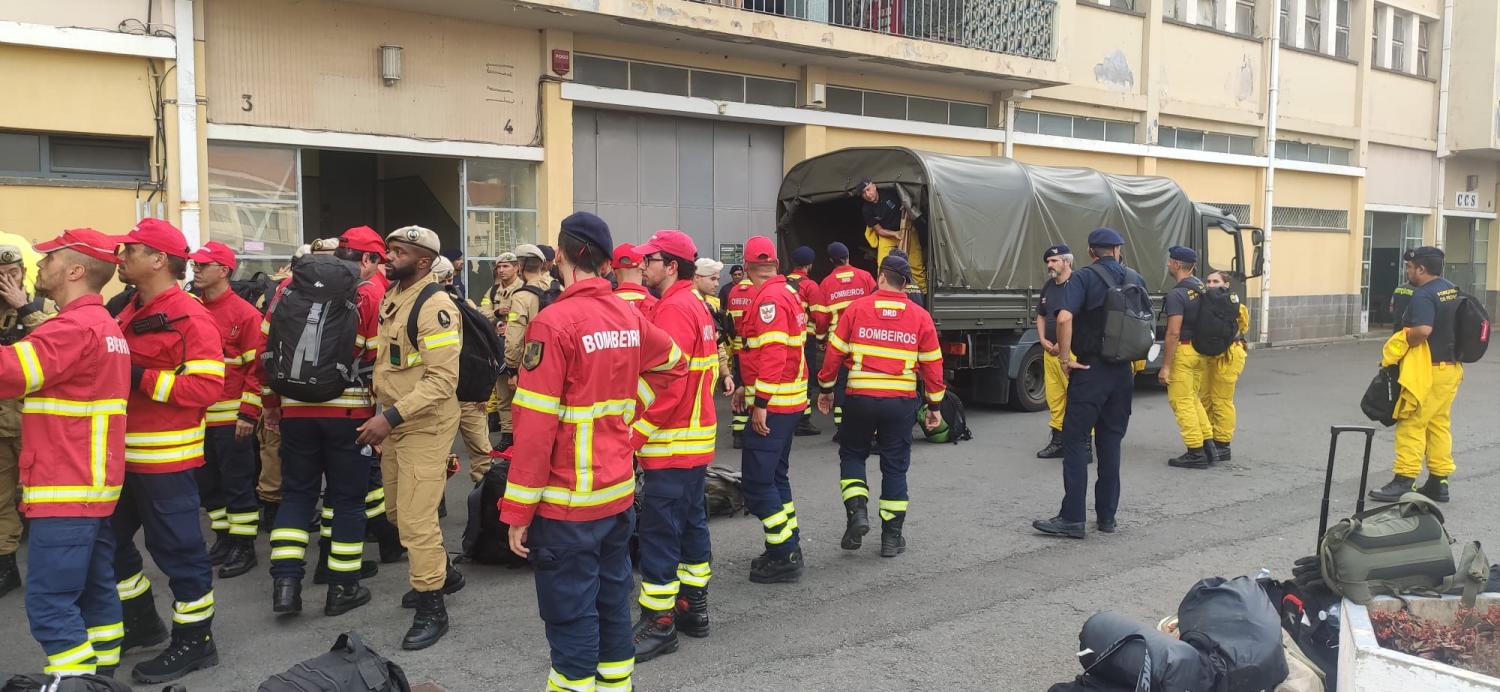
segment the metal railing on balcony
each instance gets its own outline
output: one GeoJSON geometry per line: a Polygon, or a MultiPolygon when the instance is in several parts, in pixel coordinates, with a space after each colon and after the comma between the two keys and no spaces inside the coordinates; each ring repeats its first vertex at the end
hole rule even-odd
{"type": "Polygon", "coordinates": [[[844,27],[1038,59],[1055,60],[1054,29],[1058,14],[1057,0],[692,0],[705,4],[734,7],[756,12],[789,17],[844,27]]]}

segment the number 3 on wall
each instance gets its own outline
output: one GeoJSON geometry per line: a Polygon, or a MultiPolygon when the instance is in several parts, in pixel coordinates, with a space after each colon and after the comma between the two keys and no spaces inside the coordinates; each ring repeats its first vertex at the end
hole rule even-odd
{"type": "Polygon", "coordinates": [[[251,94],[242,94],[243,103],[242,106],[242,111],[249,112],[253,110],[254,106],[251,94]]]}

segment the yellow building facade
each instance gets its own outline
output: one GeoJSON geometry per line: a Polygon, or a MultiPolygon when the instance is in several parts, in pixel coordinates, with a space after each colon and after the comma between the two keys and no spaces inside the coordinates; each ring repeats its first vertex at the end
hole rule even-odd
{"type": "Polygon", "coordinates": [[[1500,248],[1490,242],[1500,170],[1494,86],[1500,18],[1494,3],[1430,0],[1034,0],[1010,4],[946,0],[425,0],[156,0],[150,4],[89,0],[0,8],[0,59],[9,98],[0,110],[0,227],[36,239],[76,225],[119,231],[148,213],[180,222],[192,241],[222,240],[242,252],[246,272],[278,267],[298,244],[363,223],[382,230],[420,222],[466,253],[471,292],[486,286],[494,257],[522,242],[547,242],[568,212],[590,209],[609,221],[619,241],[640,241],[659,228],[680,228],[695,236],[703,253],[731,260],[747,236],[773,230],[781,174],[808,157],[852,146],[892,146],[1173,178],[1197,201],[1217,205],[1268,232],[1268,276],[1249,285],[1257,340],[1283,343],[1358,334],[1391,319],[1385,303],[1400,277],[1399,252],[1421,243],[1447,248],[1450,278],[1496,305],[1500,248]]]}

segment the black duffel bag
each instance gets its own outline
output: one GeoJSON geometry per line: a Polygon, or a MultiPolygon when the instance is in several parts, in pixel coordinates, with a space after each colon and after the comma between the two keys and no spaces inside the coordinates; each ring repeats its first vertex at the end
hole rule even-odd
{"type": "Polygon", "coordinates": [[[1287,677],[1288,671],[1281,635],[1280,617],[1276,608],[1260,584],[1248,577],[1242,576],[1231,580],[1215,577],[1200,580],[1189,591],[1178,607],[1178,626],[1181,639],[1203,653],[1218,680],[1216,689],[1228,692],[1256,692],[1272,690],[1287,677]]]}
{"type": "Polygon", "coordinates": [[[7,676],[0,673],[0,680],[4,680],[0,692],[131,692],[131,687],[123,682],[99,675],[91,674],[58,678],[50,674],[20,674],[7,676]]]}
{"type": "Polygon", "coordinates": [[[1094,614],[1086,621],[1079,635],[1081,655],[1079,659],[1085,670],[1073,689],[1121,690],[1125,692],[1204,692],[1212,689],[1215,677],[1196,648],[1162,633],[1149,625],[1117,613],[1106,611],[1094,614]]]}
{"type": "Polygon", "coordinates": [[[1376,421],[1387,427],[1395,425],[1395,408],[1402,390],[1399,381],[1399,364],[1380,368],[1368,386],[1360,402],[1361,411],[1372,421],[1376,421]]]}
{"type": "Polygon", "coordinates": [[[357,633],[349,632],[340,635],[330,652],[297,664],[287,671],[273,676],[259,686],[258,692],[410,692],[410,687],[402,668],[368,648],[357,633]]]}

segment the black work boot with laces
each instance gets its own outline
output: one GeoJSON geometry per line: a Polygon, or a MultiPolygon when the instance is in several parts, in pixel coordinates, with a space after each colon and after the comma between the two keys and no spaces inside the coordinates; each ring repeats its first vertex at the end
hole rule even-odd
{"type": "Polygon", "coordinates": [[[229,535],[227,530],[218,529],[214,530],[215,540],[211,547],[208,550],[208,555],[211,565],[216,566],[223,564],[231,547],[233,540],[229,535]]]}
{"type": "MultiPolygon", "coordinates": [[[[445,595],[450,595],[463,589],[466,584],[464,575],[454,567],[451,561],[449,561],[443,586],[438,593],[445,595]]],[[[410,588],[403,596],[401,603],[402,608],[411,609],[417,607],[420,592],[410,588]]]]}
{"type": "Polygon", "coordinates": [[[1168,465],[1175,468],[1206,469],[1211,465],[1212,461],[1207,455],[1203,446],[1189,448],[1183,455],[1168,460],[1168,465]]]}
{"type": "Polygon", "coordinates": [[[1428,479],[1418,491],[1423,495],[1436,502],[1446,503],[1450,501],[1449,487],[1448,478],[1444,476],[1429,475],[1428,479]]]}
{"type": "Polygon", "coordinates": [[[371,594],[368,588],[356,581],[351,583],[330,585],[327,591],[324,612],[325,616],[335,616],[343,614],[368,603],[371,599],[371,594]]]}
{"type": "Polygon", "coordinates": [[[707,587],[684,586],[680,587],[675,609],[675,626],[680,633],[691,637],[702,638],[709,636],[710,626],[709,620],[707,587]]]}
{"type": "Polygon", "coordinates": [[[1380,488],[1369,491],[1368,497],[1378,502],[1396,502],[1403,494],[1416,490],[1416,478],[1396,474],[1391,481],[1380,488]]]}
{"type": "Polygon", "coordinates": [[[841,548],[847,550],[856,550],[862,546],[862,538],[870,529],[867,509],[868,497],[856,496],[844,501],[846,512],[846,529],[840,543],[841,548]]]}
{"type": "Polygon", "coordinates": [[[1063,436],[1061,430],[1049,428],[1051,435],[1049,442],[1045,447],[1036,453],[1036,458],[1043,459],[1058,459],[1063,458],[1064,454],[1063,436]]]}
{"type": "Polygon", "coordinates": [[[750,581],[763,584],[780,583],[793,583],[799,581],[804,569],[802,552],[799,547],[788,554],[780,557],[763,556],[752,562],[752,567],[749,577],[750,581]]]}
{"type": "Polygon", "coordinates": [[[894,512],[894,517],[883,519],[880,552],[880,557],[895,557],[906,550],[906,541],[902,533],[905,514],[904,512],[894,512]]]}
{"type": "Polygon", "coordinates": [[[404,650],[419,650],[427,648],[438,642],[448,632],[449,624],[444,597],[442,591],[417,592],[416,611],[412,624],[404,636],[401,645],[404,650]]]}
{"type": "Polygon", "coordinates": [[[169,633],[164,623],[155,611],[152,590],[149,586],[145,592],[135,597],[122,600],[122,621],[125,631],[121,646],[122,654],[132,649],[149,647],[158,644],[167,639],[169,633]]]}
{"type": "Polygon", "coordinates": [[[157,684],[176,680],[191,672],[218,665],[219,661],[210,627],[200,627],[190,628],[175,628],[170,645],[153,659],[137,664],[132,671],[132,676],[136,682],[147,684],[157,684]]]}
{"type": "Polygon", "coordinates": [[[231,543],[218,573],[219,578],[227,579],[243,575],[252,570],[258,564],[253,537],[230,536],[231,543]]]}
{"type": "Polygon", "coordinates": [[[678,650],[680,644],[674,622],[674,610],[658,611],[642,607],[640,618],[634,628],[635,660],[637,664],[646,662],[658,656],[669,654],[678,650]]]}

